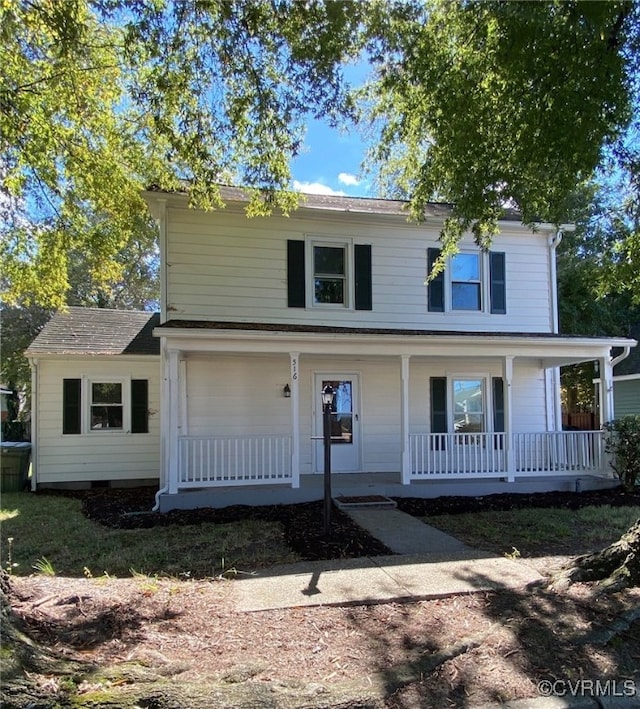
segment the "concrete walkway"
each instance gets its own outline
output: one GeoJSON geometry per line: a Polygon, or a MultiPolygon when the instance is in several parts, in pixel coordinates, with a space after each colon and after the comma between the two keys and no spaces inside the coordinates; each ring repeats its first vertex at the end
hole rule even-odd
{"type": "Polygon", "coordinates": [[[391,509],[357,509],[347,511],[353,519],[397,554],[392,556],[299,563],[270,568],[236,581],[238,610],[253,611],[290,607],[324,605],[343,605],[400,600],[421,600],[486,590],[522,588],[543,579],[536,571],[521,561],[515,561],[469,548],[456,539],[419,521],[407,514],[391,509]]]}
{"type": "Polygon", "coordinates": [[[342,508],[358,525],[366,530],[373,536],[381,541],[396,554],[414,554],[434,556],[442,560],[455,560],[462,553],[471,552],[470,548],[454,537],[424,523],[416,518],[392,508],[356,508],[342,508]]]}

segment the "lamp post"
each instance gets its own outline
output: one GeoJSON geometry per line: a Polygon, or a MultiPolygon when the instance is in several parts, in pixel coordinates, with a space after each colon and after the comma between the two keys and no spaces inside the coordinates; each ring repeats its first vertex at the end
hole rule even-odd
{"type": "Polygon", "coordinates": [[[331,419],[332,407],[334,399],[334,389],[329,383],[322,389],[323,421],[324,468],[324,533],[328,538],[331,534],[331,432],[331,419]]]}

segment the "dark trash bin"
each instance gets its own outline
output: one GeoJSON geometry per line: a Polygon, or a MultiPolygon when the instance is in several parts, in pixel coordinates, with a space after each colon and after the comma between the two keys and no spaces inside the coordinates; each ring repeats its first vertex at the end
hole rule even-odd
{"type": "Polygon", "coordinates": [[[1,477],[0,488],[2,492],[12,492],[24,490],[28,484],[28,477],[31,452],[31,443],[25,442],[2,442],[0,454],[0,465],[1,477]]]}

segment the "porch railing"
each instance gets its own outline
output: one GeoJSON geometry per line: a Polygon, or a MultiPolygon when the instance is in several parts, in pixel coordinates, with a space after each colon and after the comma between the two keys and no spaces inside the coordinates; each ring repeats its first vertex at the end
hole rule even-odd
{"type": "Polygon", "coordinates": [[[413,434],[409,436],[411,460],[411,479],[482,477],[506,477],[510,478],[550,474],[581,474],[606,475],[610,473],[603,431],[563,431],[514,434],[510,438],[504,433],[413,434]]]}
{"type": "Polygon", "coordinates": [[[534,475],[541,472],[601,474],[607,472],[608,460],[605,451],[605,439],[602,431],[566,431],[562,432],[549,432],[514,434],[514,464],[516,473],[520,475],[534,475]]]}
{"type": "MultiPolygon", "coordinates": [[[[565,431],[515,434],[493,433],[413,434],[409,436],[411,471],[409,480],[480,478],[505,477],[511,479],[519,477],[560,474],[606,475],[610,473],[603,431],[565,431]]],[[[182,489],[204,487],[269,484],[292,484],[292,438],[287,436],[226,437],[186,436],[178,438],[178,487],[182,489]]]]}
{"type": "Polygon", "coordinates": [[[179,470],[178,487],[183,488],[283,483],[292,483],[291,461],[292,442],[290,437],[283,436],[235,437],[209,437],[187,436],[178,438],[179,470]]]}
{"type": "Polygon", "coordinates": [[[505,449],[506,433],[466,433],[438,434],[418,434],[409,436],[413,479],[423,479],[433,477],[494,477],[500,474],[504,475],[507,467],[505,449]]]}

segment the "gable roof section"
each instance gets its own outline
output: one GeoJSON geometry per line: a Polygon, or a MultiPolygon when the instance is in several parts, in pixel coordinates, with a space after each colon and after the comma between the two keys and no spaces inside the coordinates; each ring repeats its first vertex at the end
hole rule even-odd
{"type": "MultiPolygon", "coordinates": [[[[301,193],[299,208],[362,214],[397,216],[402,214],[405,218],[408,214],[409,202],[402,200],[334,195],[323,195],[308,193],[301,193]]],[[[249,202],[249,196],[247,192],[239,187],[220,185],[220,194],[224,202],[249,202]]],[[[453,208],[453,204],[442,202],[429,202],[425,208],[425,217],[445,218],[451,216],[453,208]]],[[[189,195],[189,184],[185,182],[184,189],[173,191],[164,190],[155,185],[148,187],[146,193],[189,195]]],[[[506,208],[501,216],[499,221],[521,222],[521,215],[517,210],[506,208]]]]}
{"type": "Polygon", "coordinates": [[[24,353],[29,357],[48,354],[63,355],[160,355],[160,341],[153,336],[153,328],[160,324],[159,314],[142,311],[111,310],[95,308],[69,307],[64,311],[57,311],[24,353]]]}

